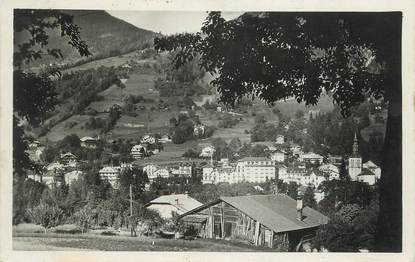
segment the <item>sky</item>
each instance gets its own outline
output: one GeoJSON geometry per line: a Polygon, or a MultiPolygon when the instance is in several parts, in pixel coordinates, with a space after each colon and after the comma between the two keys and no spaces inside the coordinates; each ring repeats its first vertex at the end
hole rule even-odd
{"type": "MultiPolygon", "coordinates": [[[[111,15],[130,23],[140,28],[150,30],[159,33],[166,34],[166,35],[185,32],[192,33],[199,31],[208,13],[201,11],[130,11],[106,11],[111,15]]],[[[227,20],[234,19],[243,13],[241,12],[222,12],[222,16],[227,20]]]]}

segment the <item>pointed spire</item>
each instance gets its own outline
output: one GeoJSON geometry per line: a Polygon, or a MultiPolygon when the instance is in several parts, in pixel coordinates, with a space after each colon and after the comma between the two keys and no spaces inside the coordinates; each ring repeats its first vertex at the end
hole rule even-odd
{"type": "Polygon", "coordinates": [[[354,135],[353,151],[353,155],[356,156],[358,155],[358,143],[356,131],[354,135]]]}

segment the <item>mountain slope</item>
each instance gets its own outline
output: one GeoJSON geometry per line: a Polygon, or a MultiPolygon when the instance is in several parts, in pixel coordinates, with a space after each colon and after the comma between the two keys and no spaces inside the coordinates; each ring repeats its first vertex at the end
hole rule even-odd
{"type": "MultiPolygon", "coordinates": [[[[63,12],[73,16],[75,24],[79,25],[82,38],[86,41],[93,55],[93,59],[119,55],[134,50],[145,48],[151,46],[154,38],[157,34],[153,32],[136,27],[124,21],[114,17],[104,11],[98,10],[63,10],[63,12]]],[[[81,59],[77,51],[67,44],[69,38],[61,37],[59,30],[52,30],[49,35],[49,43],[47,48],[60,48],[64,57],[63,61],[46,56],[41,59],[36,61],[28,66],[35,67],[43,64],[56,63],[62,65],[75,63],[81,59]]],[[[21,43],[28,40],[28,33],[24,32],[15,35],[15,44],[21,43]]]]}

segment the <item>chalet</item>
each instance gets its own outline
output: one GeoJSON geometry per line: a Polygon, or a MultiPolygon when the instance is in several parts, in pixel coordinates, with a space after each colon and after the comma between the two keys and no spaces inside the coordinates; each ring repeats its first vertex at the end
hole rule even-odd
{"type": "Polygon", "coordinates": [[[80,175],[82,175],[82,171],[74,170],[75,171],[68,172],[64,174],[64,176],[65,184],[70,185],[76,180],[79,179],[80,175]]]}
{"type": "Polygon", "coordinates": [[[204,147],[203,146],[201,153],[200,152],[200,157],[211,157],[215,151],[215,148],[213,146],[209,145],[204,147]]]}
{"type": "Polygon", "coordinates": [[[300,161],[305,162],[311,163],[314,164],[322,164],[323,162],[323,156],[320,155],[312,152],[308,152],[310,153],[305,153],[300,155],[300,161]]]}
{"type": "Polygon", "coordinates": [[[363,163],[362,167],[368,169],[373,173],[376,175],[376,179],[380,179],[381,175],[381,168],[371,161],[370,160],[368,161],[364,163],[363,163]]]}
{"type": "Polygon", "coordinates": [[[168,195],[161,196],[151,201],[145,205],[146,208],[157,211],[163,219],[168,219],[172,218],[172,213],[174,212],[181,215],[189,211],[198,207],[202,206],[203,204],[196,200],[190,197],[186,194],[174,194],[168,195]]]}
{"type": "Polygon", "coordinates": [[[303,153],[302,151],[302,147],[300,145],[293,143],[290,145],[290,149],[293,155],[297,155],[298,156],[303,153]]]}
{"type": "Polygon", "coordinates": [[[118,188],[118,176],[120,172],[120,170],[111,166],[106,166],[108,167],[103,167],[100,171],[99,169],[99,174],[102,180],[105,180],[109,182],[113,188],[118,188]]]}
{"type": "Polygon", "coordinates": [[[96,138],[94,138],[86,136],[84,138],[83,136],[80,140],[81,143],[80,143],[82,147],[91,148],[96,148],[97,146],[98,139],[96,138]]]}
{"type": "Polygon", "coordinates": [[[278,248],[287,251],[293,251],[303,237],[313,235],[320,226],[328,222],[328,218],[312,208],[302,206],[302,199],[295,200],[285,195],[276,194],[278,195],[253,195],[230,197],[221,197],[216,200],[196,208],[178,217],[186,224],[191,224],[197,228],[200,236],[204,238],[219,238],[229,240],[243,241],[258,246],[267,246],[271,248],[278,248]]]}
{"type": "Polygon", "coordinates": [[[66,166],[66,167],[70,167],[75,168],[77,165],[77,157],[70,152],[66,152],[68,153],[62,154],[60,156],[60,162],[66,166]]]}
{"type": "Polygon", "coordinates": [[[318,171],[319,170],[325,174],[325,175],[329,177],[329,180],[332,180],[339,179],[339,167],[333,164],[325,164],[318,167],[318,171]]]}
{"type": "Polygon", "coordinates": [[[210,184],[227,183],[231,184],[241,182],[241,180],[239,176],[238,177],[235,171],[235,168],[231,166],[223,166],[221,167],[217,167],[213,168],[207,167],[203,168],[203,174],[202,183],[205,184],[210,184]]]}
{"type": "Polygon", "coordinates": [[[367,185],[372,185],[376,184],[377,180],[378,180],[376,174],[369,169],[367,168],[363,168],[361,173],[358,175],[357,176],[357,181],[363,182],[369,184],[367,185]]]}
{"type": "Polygon", "coordinates": [[[166,168],[161,168],[157,169],[154,173],[154,176],[157,177],[166,178],[170,177],[170,173],[168,169],[166,168]]]}
{"type": "Polygon", "coordinates": [[[156,142],[156,138],[150,135],[145,135],[141,138],[140,143],[143,144],[155,144],[156,142]]]}
{"type": "Polygon", "coordinates": [[[150,163],[151,164],[147,164],[143,167],[143,171],[146,172],[147,175],[149,180],[151,181],[158,176],[155,175],[155,173],[159,168],[160,167],[154,164],[150,163]]]}
{"type": "Polygon", "coordinates": [[[304,186],[313,186],[314,188],[318,188],[321,183],[326,180],[324,173],[316,169],[314,170],[308,170],[300,179],[300,184],[304,186]]]}
{"type": "Polygon", "coordinates": [[[275,161],[279,163],[281,163],[285,161],[287,153],[285,151],[278,149],[276,150],[270,154],[270,158],[275,161]]]}
{"type": "Polygon", "coordinates": [[[202,124],[197,124],[199,125],[195,125],[194,128],[194,135],[198,137],[203,135],[205,132],[205,126],[202,124]]]}
{"type": "Polygon", "coordinates": [[[144,157],[145,154],[147,150],[145,149],[147,148],[140,144],[138,145],[134,145],[131,150],[131,154],[134,159],[139,159],[143,157],[144,157]]]}
{"type": "Polygon", "coordinates": [[[276,144],[284,144],[285,143],[285,139],[283,135],[277,135],[276,140],[276,144]]]}
{"type": "Polygon", "coordinates": [[[64,181],[63,173],[64,175],[65,168],[62,164],[57,162],[53,162],[46,167],[46,171],[43,175],[42,178],[42,182],[46,184],[46,185],[50,187],[62,185],[64,181]]]}

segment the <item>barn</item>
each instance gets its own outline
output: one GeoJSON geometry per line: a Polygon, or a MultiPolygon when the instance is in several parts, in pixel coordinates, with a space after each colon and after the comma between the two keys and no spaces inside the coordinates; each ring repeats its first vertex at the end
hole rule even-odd
{"type": "Polygon", "coordinates": [[[283,194],[278,194],[274,195],[253,195],[230,197],[223,197],[182,214],[180,218],[185,224],[193,226],[198,229],[200,237],[207,238],[218,238],[246,242],[258,246],[266,246],[272,248],[289,251],[294,250],[299,243],[306,238],[314,235],[319,226],[328,222],[328,218],[317,211],[309,207],[303,207],[301,199],[295,200],[283,194]]]}

